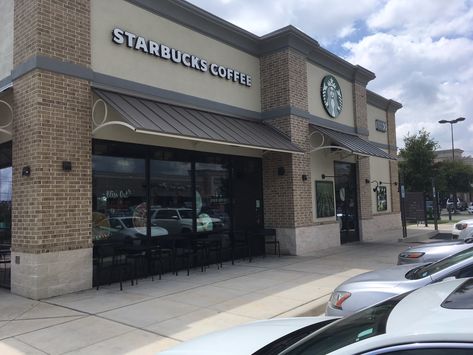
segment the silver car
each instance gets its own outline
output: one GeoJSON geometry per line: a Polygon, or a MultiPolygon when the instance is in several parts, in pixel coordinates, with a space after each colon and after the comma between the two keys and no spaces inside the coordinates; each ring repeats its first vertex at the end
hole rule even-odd
{"type": "Polygon", "coordinates": [[[473,228],[470,227],[461,231],[458,240],[453,241],[428,243],[410,247],[405,250],[398,255],[398,265],[420,263],[434,262],[469,248],[473,246],[473,228]]]}
{"type": "Polygon", "coordinates": [[[417,289],[426,285],[449,278],[460,278],[473,276],[473,247],[470,248],[436,262],[428,264],[421,264],[403,265],[381,270],[369,272],[351,278],[337,287],[332,294],[326,309],[326,315],[333,316],[345,316],[353,313],[361,309],[399,294],[417,289]]]}
{"type": "Polygon", "coordinates": [[[247,354],[260,355],[277,354],[281,355],[324,354],[338,355],[355,354],[373,355],[386,354],[415,354],[420,355],[449,354],[464,355],[473,353],[473,313],[472,304],[469,300],[473,297],[473,279],[463,279],[438,283],[382,302],[346,318],[322,317],[277,318],[242,325],[201,336],[179,344],[173,348],[161,352],[162,355],[240,355],[247,354]]]}

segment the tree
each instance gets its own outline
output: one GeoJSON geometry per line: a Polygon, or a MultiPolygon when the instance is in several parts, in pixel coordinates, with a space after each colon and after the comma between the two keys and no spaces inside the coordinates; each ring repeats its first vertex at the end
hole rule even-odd
{"type": "Polygon", "coordinates": [[[420,129],[418,133],[404,137],[404,148],[400,149],[399,155],[401,159],[399,165],[401,173],[404,178],[404,183],[407,191],[422,191],[426,192],[431,190],[431,177],[433,177],[435,172],[434,165],[435,151],[439,145],[430,135],[431,134],[424,129],[420,129]]]}
{"type": "Polygon", "coordinates": [[[460,160],[450,161],[444,161],[437,163],[435,167],[436,177],[436,183],[438,191],[451,192],[469,192],[471,188],[471,184],[473,181],[473,167],[460,160]]]}

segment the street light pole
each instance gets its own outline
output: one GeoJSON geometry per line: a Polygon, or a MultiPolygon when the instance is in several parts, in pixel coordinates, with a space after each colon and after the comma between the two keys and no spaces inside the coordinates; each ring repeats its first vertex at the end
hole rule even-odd
{"type": "Polygon", "coordinates": [[[441,124],[449,123],[451,127],[451,133],[452,151],[452,161],[454,161],[454,143],[453,128],[453,124],[464,121],[465,119],[465,117],[459,117],[459,118],[452,120],[443,120],[437,121],[441,124]]]}
{"type": "MultiPolygon", "coordinates": [[[[452,161],[456,160],[455,159],[454,156],[454,142],[453,129],[453,125],[459,122],[465,121],[465,117],[459,117],[459,118],[452,120],[443,120],[437,121],[441,124],[449,123],[451,127],[451,132],[452,152],[452,161]]],[[[456,211],[457,205],[456,191],[455,193],[454,191],[453,198],[453,203],[454,211],[456,211]]],[[[449,212],[449,219],[451,222],[451,209],[448,208],[448,205],[447,207],[449,212]]]]}

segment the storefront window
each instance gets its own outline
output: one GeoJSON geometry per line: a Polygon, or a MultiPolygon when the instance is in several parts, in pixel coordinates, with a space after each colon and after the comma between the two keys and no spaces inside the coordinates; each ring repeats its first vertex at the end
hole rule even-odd
{"type": "Polygon", "coordinates": [[[229,210],[229,171],[227,165],[223,159],[214,159],[214,162],[197,162],[195,166],[196,180],[196,201],[197,231],[214,231],[218,230],[229,229],[230,225],[229,210]]]}
{"type": "Polygon", "coordinates": [[[147,217],[146,194],[145,159],[93,155],[93,225],[92,236],[94,241],[107,240],[129,243],[139,243],[147,236],[147,217]]]}
{"type": "Polygon", "coordinates": [[[192,193],[191,163],[189,162],[151,160],[150,165],[150,176],[151,212],[152,235],[158,233],[158,227],[166,230],[167,234],[174,234],[191,232],[193,230],[192,193]]]}
{"type": "Polygon", "coordinates": [[[387,211],[387,190],[385,186],[378,186],[376,194],[377,198],[377,211],[387,211]]]}
{"type": "Polygon", "coordinates": [[[252,229],[263,226],[262,186],[261,177],[261,160],[253,158],[239,157],[172,149],[97,140],[93,144],[93,241],[106,240],[140,241],[158,236],[194,232],[228,231],[233,228],[252,229]],[[147,229],[147,220],[150,224],[147,229]]]}
{"type": "Polygon", "coordinates": [[[12,191],[12,156],[11,143],[7,143],[0,145],[0,261],[2,262],[2,266],[0,269],[0,287],[10,288],[10,277],[11,231],[11,223],[12,191]]]}

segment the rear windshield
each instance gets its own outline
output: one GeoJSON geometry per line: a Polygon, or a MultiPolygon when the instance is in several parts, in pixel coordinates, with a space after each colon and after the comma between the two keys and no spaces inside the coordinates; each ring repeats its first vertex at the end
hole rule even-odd
{"type": "Polygon", "coordinates": [[[389,315],[393,309],[408,293],[406,293],[388,300],[342,319],[315,333],[282,354],[299,355],[326,354],[362,340],[386,333],[386,323],[389,315]]]}
{"type": "Polygon", "coordinates": [[[473,309],[473,279],[469,279],[463,283],[451,294],[445,300],[441,305],[442,307],[450,309],[473,309]]]}
{"type": "Polygon", "coordinates": [[[449,257],[443,259],[437,262],[414,269],[410,271],[406,274],[406,279],[419,279],[427,277],[458,263],[469,258],[473,256],[473,247],[462,251],[449,257]]]}

